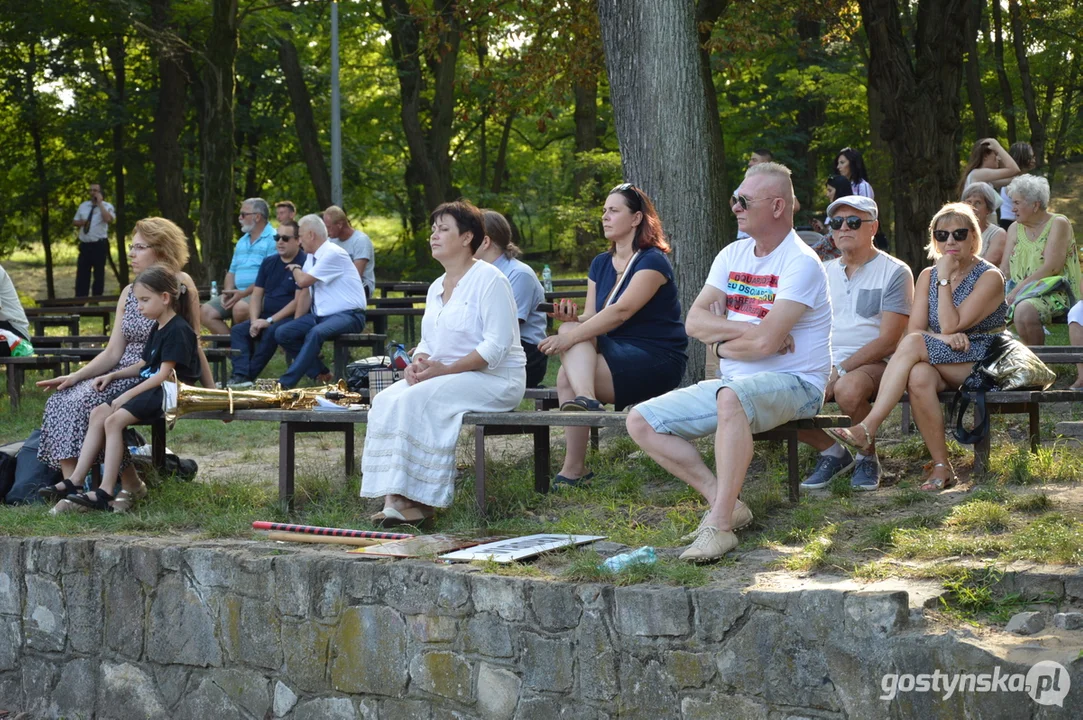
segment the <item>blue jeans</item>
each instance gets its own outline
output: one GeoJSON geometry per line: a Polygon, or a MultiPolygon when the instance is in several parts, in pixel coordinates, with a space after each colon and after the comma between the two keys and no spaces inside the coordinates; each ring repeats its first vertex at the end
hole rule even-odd
{"type": "Polygon", "coordinates": [[[250,381],[257,378],[272,358],[278,346],[276,339],[276,327],[272,325],[264,330],[255,339],[250,336],[251,321],[246,321],[234,325],[231,329],[231,348],[241,353],[232,357],[233,375],[243,377],[250,381]]]}
{"type": "Polygon", "coordinates": [[[318,375],[322,367],[318,357],[323,342],[343,334],[363,332],[366,320],[364,310],[359,309],[321,317],[317,317],[311,313],[288,322],[275,330],[275,338],[277,343],[282,346],[288,355],[293,355],[294,359],[287,371],[278,381],[285,388],[293,388],[305,374],[313,378],[318,375]]]}

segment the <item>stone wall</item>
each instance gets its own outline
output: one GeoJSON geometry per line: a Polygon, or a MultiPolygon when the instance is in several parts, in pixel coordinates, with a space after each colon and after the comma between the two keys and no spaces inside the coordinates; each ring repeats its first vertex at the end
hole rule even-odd
{"type": "Polygon", "coordinates": [[[824,590],[780,592],[552,583],[486,575],[473,568],[417,562],[369,563],[338,553],[273,549],[267,543],[202,543],[171,546],[162,540],[0,539],[0,708],[27,711],[36,717],[95,718],[290,718],[296,720],[470,718],[700,718],[1069,717],[1068,707],[1083,708],[1083,667],[1068,660],[1073,684],[1064,709],[1038,706],[1024,693],[906,694],[889,703],[878,699],[885,672],[980,671],[1024,672],[1045,653],[1015,654],[1011,663],[956,633],[931,633],[909,605],[907,593],[824,590]]]}

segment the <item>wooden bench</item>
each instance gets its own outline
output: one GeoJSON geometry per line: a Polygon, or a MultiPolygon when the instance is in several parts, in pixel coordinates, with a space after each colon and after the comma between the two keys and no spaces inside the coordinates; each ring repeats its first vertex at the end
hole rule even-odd
{"type": "Polygon", "coordinates": [[[53,377],[58,377],[66,365],[79,359],[69,355],[36,355],[27,357],[0,357],[0,364],[6,367],[7,386],[11,410],[18,410],[20,403],[22,385],[25,379],[25,371],[30,370],[53,370],[53,377]]]}
{"type": "Polygon", "coordinates": [[[50,335],[35,335],[30,338],[31,342],[35,349],[66,346],[73,347],[78,347],[90,345],[103,345],[107,344],[110,338],[108,335],[65,335],[60,336],[50,335]]]}
{"type": "Polygon", "coordinates": [[[28,320],[33,326],[35,336],[45,336],[47,327],[62,327],[67,329],[70,336],[76,336],[80,334],[80,320],[78,316],[69,314],[54,314],[32,313],[27,310],[28,320]]]}
{"type": "MultiPolygon", "coordinates": [[[[100,318],[102,322],[102,334],[109,334],[112,318],[115,311],[115,306],[95,306],[79,305],[77,306],[54,306],[47,308],[26,308],[25,310],[28,320],[35,323],[35,328],[38,328],[37,321],[39,317],[67,316],[75,317],[77,321],[83,317],[100,318]]],[[[36,331],[37,335],[45,335],[43,331],[36,331]]],[[[78,335],[79,333],[77,329],[70,334],[78,335]]]]}
{"type": "MultiPolygon", "coordinates": [[[[534,441],[535,490],[540,493],[548,493],[550,473],[550,428],[575,426],[624,428],[628,413],[605,412],[512,411],[508,412],[466,413],[462,424],[474,427],[475,447],[475,496],[478,507],[484,517],[486,510],[486,479],[485,438],[493,435],[532,434],[534,441]]],[[[219,411],[198,412],[185,415],[181,419],[197,419],[272,422],[279,422],[279,499],[284,511],[292,511],[295,485],[295,436],[300,433],[325,432],[344,432],[345,472],[348,477],[355,471],[354,438],[354,424],[367,422],[368,410],[346,411],[261,410],[242,410],[231,414],[219,411]]],[[[789,500],[796,501],[799,495],[798,431],[809,429],[846,426],[852,421],[846,416],[819,416],[813,419],[791,422],[767,432],[755,435],[754,440],[783,440],[787,442],[789,500]]]]}

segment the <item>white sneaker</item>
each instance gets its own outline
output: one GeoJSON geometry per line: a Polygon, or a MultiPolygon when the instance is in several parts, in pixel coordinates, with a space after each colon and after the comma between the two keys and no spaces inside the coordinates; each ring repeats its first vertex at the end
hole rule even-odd
{"type": "Polygon", "coordinates": [[[678,559],[696,562],[707,562],[719,559],[738,546],[739,541],[735,533],[731,531],[721,531],[713,526],[704,525],[699,530],[693,543],[680,555],[678,559]]]}
{"type": "MultiPolygon", "coordinates": [[[[735,505],[732,517],[733,532],[749,525],[753,522],[753,515],[749,508],[742,502],[738,500],[735,505]]],[[[678,543],[683,544],[693,542],[699,531],[705,524],[710,511],[709,509],[704,514],[698,527],[693,531],[685,535],[678,539],[678,543]]]]}

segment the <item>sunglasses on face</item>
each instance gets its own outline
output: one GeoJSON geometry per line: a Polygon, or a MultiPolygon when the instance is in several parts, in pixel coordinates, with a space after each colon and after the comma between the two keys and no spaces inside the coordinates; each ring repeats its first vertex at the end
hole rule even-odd
{"type": "Polygon", "coordinates": [[[834,216],[829,219],[828,223],[832,229],[838,230],[841,229],[844,223],[849,229],[856,230],[860,228],[862,224],[872,222],[872,220],[866,220],[856,216],[834,216]]]}
{"type": "Polygon", "coordinates": [[[952,231],[942,230],[934,230],[932,234],[937,243],[944,243],[948,241],[949,236],[953,238],[958,242],[962,242],[967,239],[969,232],[969,228],[960,228],[952,231]]]}
{"type": "Polygon", "coordinates": [[[297,239],[295,237],[288,235],[275,235],[276,242],[288,242],[292,240],[297,239]]]}
{"type": "Polygon", "coordinates": [[[771,200],[778,199],[778,197],[766,197],[764,198],[752,199],[740,194],[734,194],[730,199],[730,206],[731,208],[739,204],[743,210],[747,210],[749,205],[766,200],[771,200]]]}

